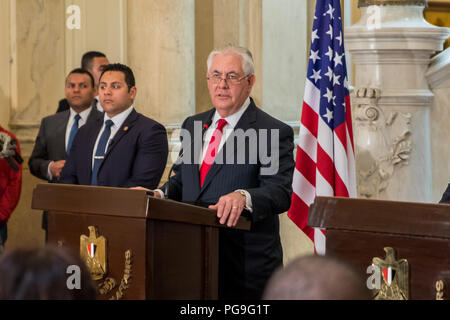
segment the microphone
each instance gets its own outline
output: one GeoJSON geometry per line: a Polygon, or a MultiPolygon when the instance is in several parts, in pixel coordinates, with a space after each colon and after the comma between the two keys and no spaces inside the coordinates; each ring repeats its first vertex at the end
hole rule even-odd
{"type": "MultiPolygon", "coordinates": [[[[165,198],[168,198],[168,196],[170,184],[171,175],[175,167],[181,165],[181,160],[184,154],[185,149],[182,149],[181,153],[180,154],[177,159],[172,166],[169,172],[168,179],[164,193],[165,198]]],[[[202,140],[202,144],[203,142],[204,135],[210,126],[212,122],[212,118],[206,121],[202,126],[202,134],[201,132],[202,140]]],[[[194,143],[194,140],[192,140],[190,146],[191,148],[194,143]]]]}
{"type": "Polygon", "coordinates": [[[0,133],[0,158],[4,158],[14,171],[19,171],[19,166],[16,164],[22,164],[23,160],[17,150],[17,146],[16,145],[17,143],[15,139],[11,139],[11,138],[7,133],[1,132],[0,133]],[[15,161],[12,160],[14,159],[15,161]]]}

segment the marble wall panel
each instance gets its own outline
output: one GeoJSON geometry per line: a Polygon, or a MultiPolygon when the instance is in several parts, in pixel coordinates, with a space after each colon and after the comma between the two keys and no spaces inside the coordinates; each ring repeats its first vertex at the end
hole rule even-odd
{"type": "Polygon", "coordinates": [[[307,69],[307,36],[311,31],[307,29],[307,1],[271,0],[264,0],[263,5],[263,17],[262,21],[263,29],[262,46],[263,72],[262,79],[263,83],[262,94],[262,102],[264,110],[270,114],[284,121],[299,121],[305,83],[305,76],[307,69]]]}
{"type": "Polygon", "coordinates": [[[164,124],[181,123],[188,115],[195,113],[195,43],[194,39],[195,33],[195,0],[168,0],[164,1],[154,0],[134,0],[128,2],[128,62],[135,74],[138,92],[135,103],[136,109],[146,115],[155,119],[164,124]]]}
{"type": "Polygon", "coordinates": [[[0,68],[2,75],[0,78],[0,123],[5,129],[9,129],[10,105],[10,65],[11,61],[10,40],[10,5],[9,1],[0,1],[0,68]]]}

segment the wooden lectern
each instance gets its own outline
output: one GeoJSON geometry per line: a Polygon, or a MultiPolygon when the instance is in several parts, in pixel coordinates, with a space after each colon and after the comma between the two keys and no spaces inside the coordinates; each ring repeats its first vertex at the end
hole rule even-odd
{"type": "MultiPolygon", "coordinates": [[[[127,299],[217,299],[218,289],[218,228],[223,226],[219,224],[214,210],[148,196],[147,191],[117,188],[48,184],[38,184],[33,193],[32,208],[48,211],[48,243],[69,248],[74,252],[79,252],[99,285],[102,299],[120,298],[127,299]]],[[[236,228],[250,230],[250,220],[240,219],[236,228]]]]}
{"type": "MultiPolygon", "coordinates": [[[[326,229],[326,254],[348,262],[357,268],[366,280],[372,275],[367,273],[367,268],[371,266],[374,258],[381,258],[374,261],[382,261],[381,280],[381,285],[387,293],[395,291],[394,286],[404,287],[402,293],[406,299],[450,299],[450,204],[437,204],[415,203],[331,197],[317,197],[310,208],[308,226],[326,229]],[[394,264],[385,263],[385,255],[395,253],[394,264]],[[400,274],[406,271],[405,280],[400,279],[400,274]],[[393,248],[394,250],[387,249],[385,253],[384,248],[393,248]]],[[[379,290],[374,290],[374,295],[380,294],[379,290]]]]}

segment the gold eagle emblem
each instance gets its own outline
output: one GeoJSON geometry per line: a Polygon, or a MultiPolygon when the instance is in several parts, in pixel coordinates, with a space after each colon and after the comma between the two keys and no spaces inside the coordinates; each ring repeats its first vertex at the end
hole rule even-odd
{"type": "Polygon", "coordinates": [[[80,235],[80,255],[82,259],[86,264],[92,276],[93,280],[99,280],[104,278],[107,273],[107,261],[106,257],[107,249],[107,243],[106,238],[102,236],[98,238],[96,226],[89,226],[89,237],[85,235],[80,235]]]}
{"type": "Polygon", "coordinates": [[[376,289],[374,297],[375,300],[409,300],[409,267],[407,259],[396,260],[395,250],[390,247],[386,247],[384,250],[386,254],[386,258],[382,259],[378,257],[372,258],[373,265],[379,268],[381,277],[380,282],[381,284],[380,289],[376,289]]]}

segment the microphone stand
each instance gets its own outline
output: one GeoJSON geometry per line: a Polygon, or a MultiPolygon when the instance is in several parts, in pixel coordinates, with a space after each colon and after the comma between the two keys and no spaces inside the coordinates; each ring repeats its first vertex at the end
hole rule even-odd
{"type": "MultiPolygon", "coordinates": [[[[168,197],[170,185],[171,175],[175,167],[180,165],[182,164],[182,160],[184,153],[184,149],[182,149],[180,154],[175,162],[172,166],[169,172],[168,179],[164,192],[164,196],[167,200],[170,197],[168,197]]],[[[202,128],[202,144],[203,142],[204,135],[210,126],[212,122],[212,119],[208,119],[203,125],[202,128]]],[[[194,143],[194,140],[192,140],[190,146],[191,148],[194,143]]]]}
{"type": "Polygon", "coordinates": [[[6,133],[1,133],[0,138],[0,158],[4,158],[13,170],[17,172],[19,171],[19,165],[23,163],[23,160],[19,153],[18,153],[15,139],[11,139],[6,133]],[[14,159],[15,161],[12,160],[14,159]]]}

